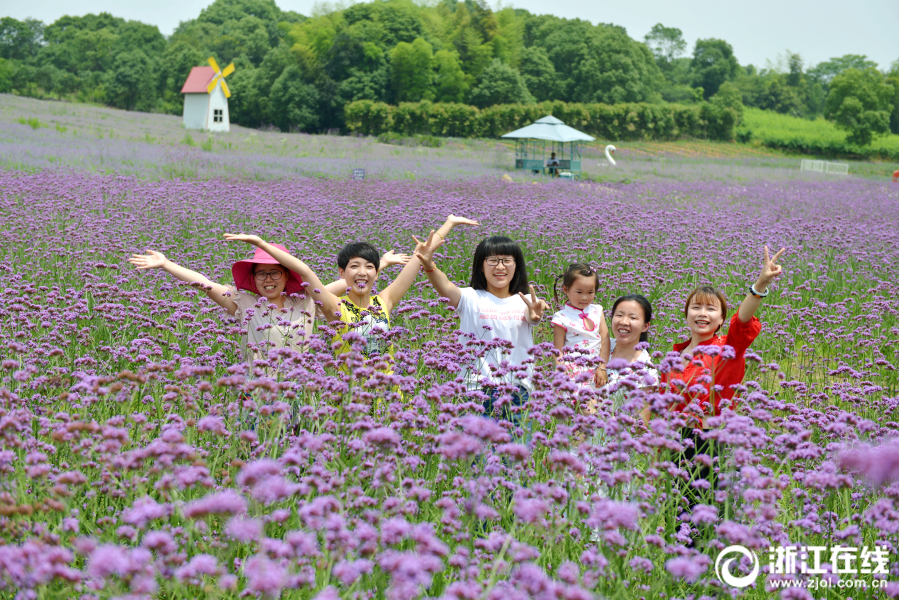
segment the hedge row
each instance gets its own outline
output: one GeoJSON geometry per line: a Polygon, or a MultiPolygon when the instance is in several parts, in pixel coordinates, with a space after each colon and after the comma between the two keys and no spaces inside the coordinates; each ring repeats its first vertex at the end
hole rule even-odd
{"type": "Polygon", "coordinates": [[[603,140],[672,140],[684,137],[728,141],[732,140],[738,116],[733,109],[709,103],[688,106],[672,104],[579,104],[556,101],[525,105],[519,104],[496,105],[483,109],[456,103],[404,103],[394,106],[368,100],[362,100],[345,105],[346,126],[351,132],[366,135],[378,135],[389,132],[407,135],[431,135],[445,137],[494,138],[532,123],[543,116],[552,115],[570,126],[603,140]]]}
{"type": "Polygon", "coordinates": [[[768,137],[761,133],[746,129],[739,129],[737,133],[737,141],[748,143],[757,140],[765,147],[797,154],[803,154],[818,157],[850,159],[879,159],[899,160],[899,147],[883,145],[869,145],[864,147],[837,140],[823,140],[800,138],[768,137]]]}

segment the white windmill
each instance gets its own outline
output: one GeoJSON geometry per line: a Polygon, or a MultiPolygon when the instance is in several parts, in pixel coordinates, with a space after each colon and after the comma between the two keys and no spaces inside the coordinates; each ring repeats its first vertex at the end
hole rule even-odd
{"type": "Polygon", "coordinates": [[[183,123],[185,128],[209,131],[224,132],[230,132],[228,100],[231,94],[224,78],[234,72],[235,68],[233,63],[226,66],[224,70],[220,69],[214,58],[210,57],[208,61],[210,66],[193,67],[181,91],[184,96],[183,123]]]}

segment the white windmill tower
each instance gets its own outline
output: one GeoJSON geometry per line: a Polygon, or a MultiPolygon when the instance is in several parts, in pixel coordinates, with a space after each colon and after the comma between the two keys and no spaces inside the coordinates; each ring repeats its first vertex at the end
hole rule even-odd
{"type": "Polygon", "coordinates": [[[220,132],[230,132],[228,105],[228,99],[231,94],[224,78],[234,72],[235,68],[233,63],[229,64],[224,70],[220,70],[214,58],[210,57],[208,61],[210,66],[193,67],[181,91],[184,96],[183,122],[184,128],[220,132]]]}

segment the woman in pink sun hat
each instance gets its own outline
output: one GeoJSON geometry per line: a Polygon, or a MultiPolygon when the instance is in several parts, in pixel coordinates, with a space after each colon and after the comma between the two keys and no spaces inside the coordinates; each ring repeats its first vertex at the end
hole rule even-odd
{"type": "MultiPolygon", "coordinates": [[[[244,361],[268,358],[269,349],[286,347],[299,351],[313,331],[315,307],[312,299],[304,293],[302,278],[297,273],[286,268],[264,250],[257,248],[252,258],[235,262],[231,268],[235,286],[219,284],[196,272],[170,261],[162,253],[150,250],[144,255],[134,255],[128,260],[140,270],[160,268],[184,283],[200,283],[207,296],[236,318],[245,331],[241,341],[241,353],[244,361]]],[[[390,251],[381,260],[381,267],[410,261],[410,257],[390,251]]],[[[342,279],[328,284],[327,289],[338,296],[346,292],[346,284],[342,279]]],[[[282,244],[272,244],[279,249],[288,252],[282,244]]]]}
{"type": "Polygon", "coordinates": [[[241,354],[245,361],[267,358],[269,349],[287,347],[299,351],[312,332],[315,308],[311,299],[304,294],[301,277],[281,265],[266,252],[257,249],[252,258],[238,261],[231,266],[235,286],[218,284],[203,275],[170,261],[162,253],[148,250],[146,255],[134,255],[128,260],[140,270],[160,268],[183,282],[201,284],[207,296],[236,318],[245,331],[241,341],[241,354]]]}

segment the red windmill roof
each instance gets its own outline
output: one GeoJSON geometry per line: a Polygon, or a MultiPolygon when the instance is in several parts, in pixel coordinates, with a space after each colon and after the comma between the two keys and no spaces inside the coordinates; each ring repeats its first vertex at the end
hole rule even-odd
{"type": "Polygon", "coordinates": [[[193,67],[180,93],[207,93],[207,87],[215,75],[214,69],[210,66],[193,67]]]}

